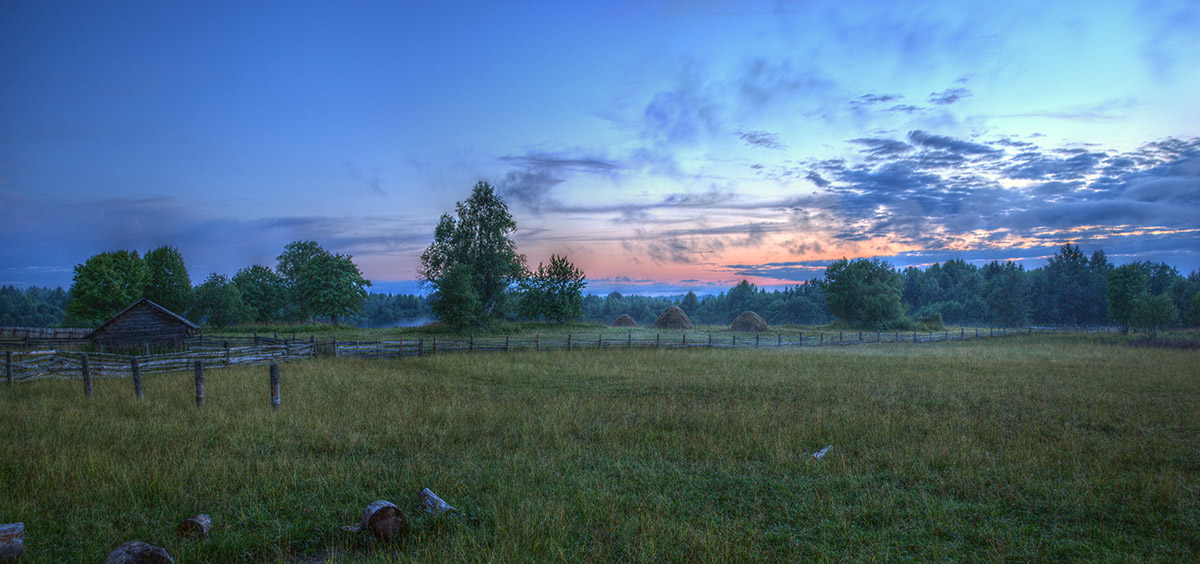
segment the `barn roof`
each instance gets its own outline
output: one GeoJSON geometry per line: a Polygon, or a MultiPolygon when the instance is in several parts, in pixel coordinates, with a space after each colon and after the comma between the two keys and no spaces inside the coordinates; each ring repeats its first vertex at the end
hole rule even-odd
{"type": "Polygon", "coordinates": [[[165,314],[192,329],[198,329],[198,326],[179,315],[145,298],[141,298],[133,304],[114,316],[99,327],[94,330],[93,334],[102,333],[105,329],[130,311],[142,305],[143,303],[165,314]]]}

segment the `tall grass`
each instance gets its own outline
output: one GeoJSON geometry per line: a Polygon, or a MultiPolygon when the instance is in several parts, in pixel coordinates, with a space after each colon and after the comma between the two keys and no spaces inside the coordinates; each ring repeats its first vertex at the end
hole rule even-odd
{"type": "Polygon", "coordinates": [[[206,375],[207,405],[196,409],[189,374],[147,376],[144,401],[134,399],[129,380],[100,380],[88,401],[78,382],[38,381],[0,391],[0,522],[26,522],[26,562],[97,562],[119,543],[136,538],[166,547],[180,562],[342,561],[346,562],[829,561],[1194,561],[1200,550],[1200,384],[1195,351],[1134,349],[1076,335],[961,342],[789,350],[662,350],[422,357],[395,361],[319,360],[283,365],[283,408],[270,410],[266,367],[211,371],[206,375]],[[396,544],[384,544],[338,531],[374,499],[388,499],[409,510],[414,531],[396,544]],[[415,510],[415,493],[426,486],[462,510],[458,517],[422,518],[415,510]],[[213,515],[214,532],[206,542],[175,539],[174,524],[199,511],[213,515]],[[819,461],[810,455],[827,444],[834,447],[819,461]]]}

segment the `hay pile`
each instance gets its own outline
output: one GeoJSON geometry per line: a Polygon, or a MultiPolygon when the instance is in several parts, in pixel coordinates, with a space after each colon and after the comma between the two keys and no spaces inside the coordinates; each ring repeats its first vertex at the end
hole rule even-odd
{"type": "Polygon", "coordinates": [[[730,327],[730,331],[749,332],[764,332],[769,330],[768,325],[764,319],[755,312],[745,311],[738,316],[732,323],[730,327]]]}
{"type": "Polygon", "coordinates": [[[676,306],[670,306],[661,313],[652,327],[660,329],[692,329],[693,327],[686,313],[680,308],[676,306]]]}
{"type": "Polygon", "coordinates": [[[638,325],[636,321],[633,318],[626,314],[622,314],[613,321],[611,325],[613,327],[637,327],[638,325]]]}

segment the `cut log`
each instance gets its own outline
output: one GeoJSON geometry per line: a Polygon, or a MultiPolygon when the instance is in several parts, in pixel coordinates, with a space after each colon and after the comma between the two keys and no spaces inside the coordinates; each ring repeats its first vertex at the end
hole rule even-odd
{"type": "Polygon", "coordinates": [[[206,539],[209,535],[212,525],[211,516],[207,514],[199,514],[185,520],[178,525],[177,532],[180,537],[196,537],[200,539],[206,539]]]}
{"type": "Polygon", "coordinates": [[[387,500],[377,500],[368,505],[363,513],[359,524],[343,526],[342,530],[353,532],[369,531],[377,538],[386,541],[406,532],[408,528],[407,520],[397,506],[387,500]]]}
{"type": "Polygon", "coordinates": [[[141,541],[129,541],[117,547],[108,557],[105,564],[175,564],[174,560],[165,549],[151,545],[141,541]]]}
{"type": "Polygon", "coordinates": [[[16,562],[23,551],[24,523],[20,522],[8,524],[0,524],[0,562],[16,562]]]}
{"type": "Polygon", "coordinates": [[[428,488],[423,488],[418,495],[418,505],[421,511],[429,515],[434,516],[447,512],[452,511],[456,509],[440,498],[428,488]]]}

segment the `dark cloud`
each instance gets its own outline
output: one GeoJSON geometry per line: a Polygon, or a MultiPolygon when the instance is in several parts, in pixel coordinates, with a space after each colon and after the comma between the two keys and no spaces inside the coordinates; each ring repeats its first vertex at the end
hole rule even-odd
{"type": "Polygon", "coordinates": [[[499,157],[501,161],[516,166],[513,170],[508,171],[498,186],[500,192],[536,214],[540,214],[546,211],[559,209],[563,204],[551,196],[552,190],[574,174],[592,174],[609,175],[618,173],[626,167],[622,164],[603,157],[565,153],[530,152],[524,155],[508,156],[499,157]]]}
{"type": "Polygon", "coordinates": [[[1002,154],[1003,150],[990,146],[946,136],[934,135],[922,130],[909,131],[908,138],[911,143],[915,145],[929,148],[940,149],[950,152],[967,155],[977,155],[995,157],[1002,154]]]}
{"type": "Polygon", "coordinates": [[[888,157],[904,153],[913,148],[905,142],[892,139],[878,138],[857,138],[849,141],[867,148],[863,152],[875,157],[888,157]]]}
{"type": "Polygon", "coordinates": [[[743,141],[752,146],[770,149],[783,149],[784,147],[779,141],[776,134],[765,131],[745,131],[739,133],[739,138],[743,141]]]}
{"type": "Polygon", "coordinates": [[[1051,179],[1058,180],[1069,180],[1080,179],[1096,171],[1097,167],[1106,159],[1107,155],[1103,153],[1087,152],[1080,152],[1065,158],[1061,158],[1038,151],[1021,152],[1013,158],[1013,163],[1003,169],[1003,173],[1009,178],[1035,180],[1051,179]]]}
{"type": "Polygon", "coordinates": [[[886,111],[899,113],[912,114],[918,112],[925,111],[925,109],[916,106],[905,104],[899,104],[891,107],[886,111]]]}
{"type": "Polygon", "coordinates": [[[940,92],[934,92],[929,95],[929,101],[934,104],[939,105],[948,105],[953,104],[964,98],[969,97],[973,95],[969,89],[961,87],[953,87],[940,92]]]}

